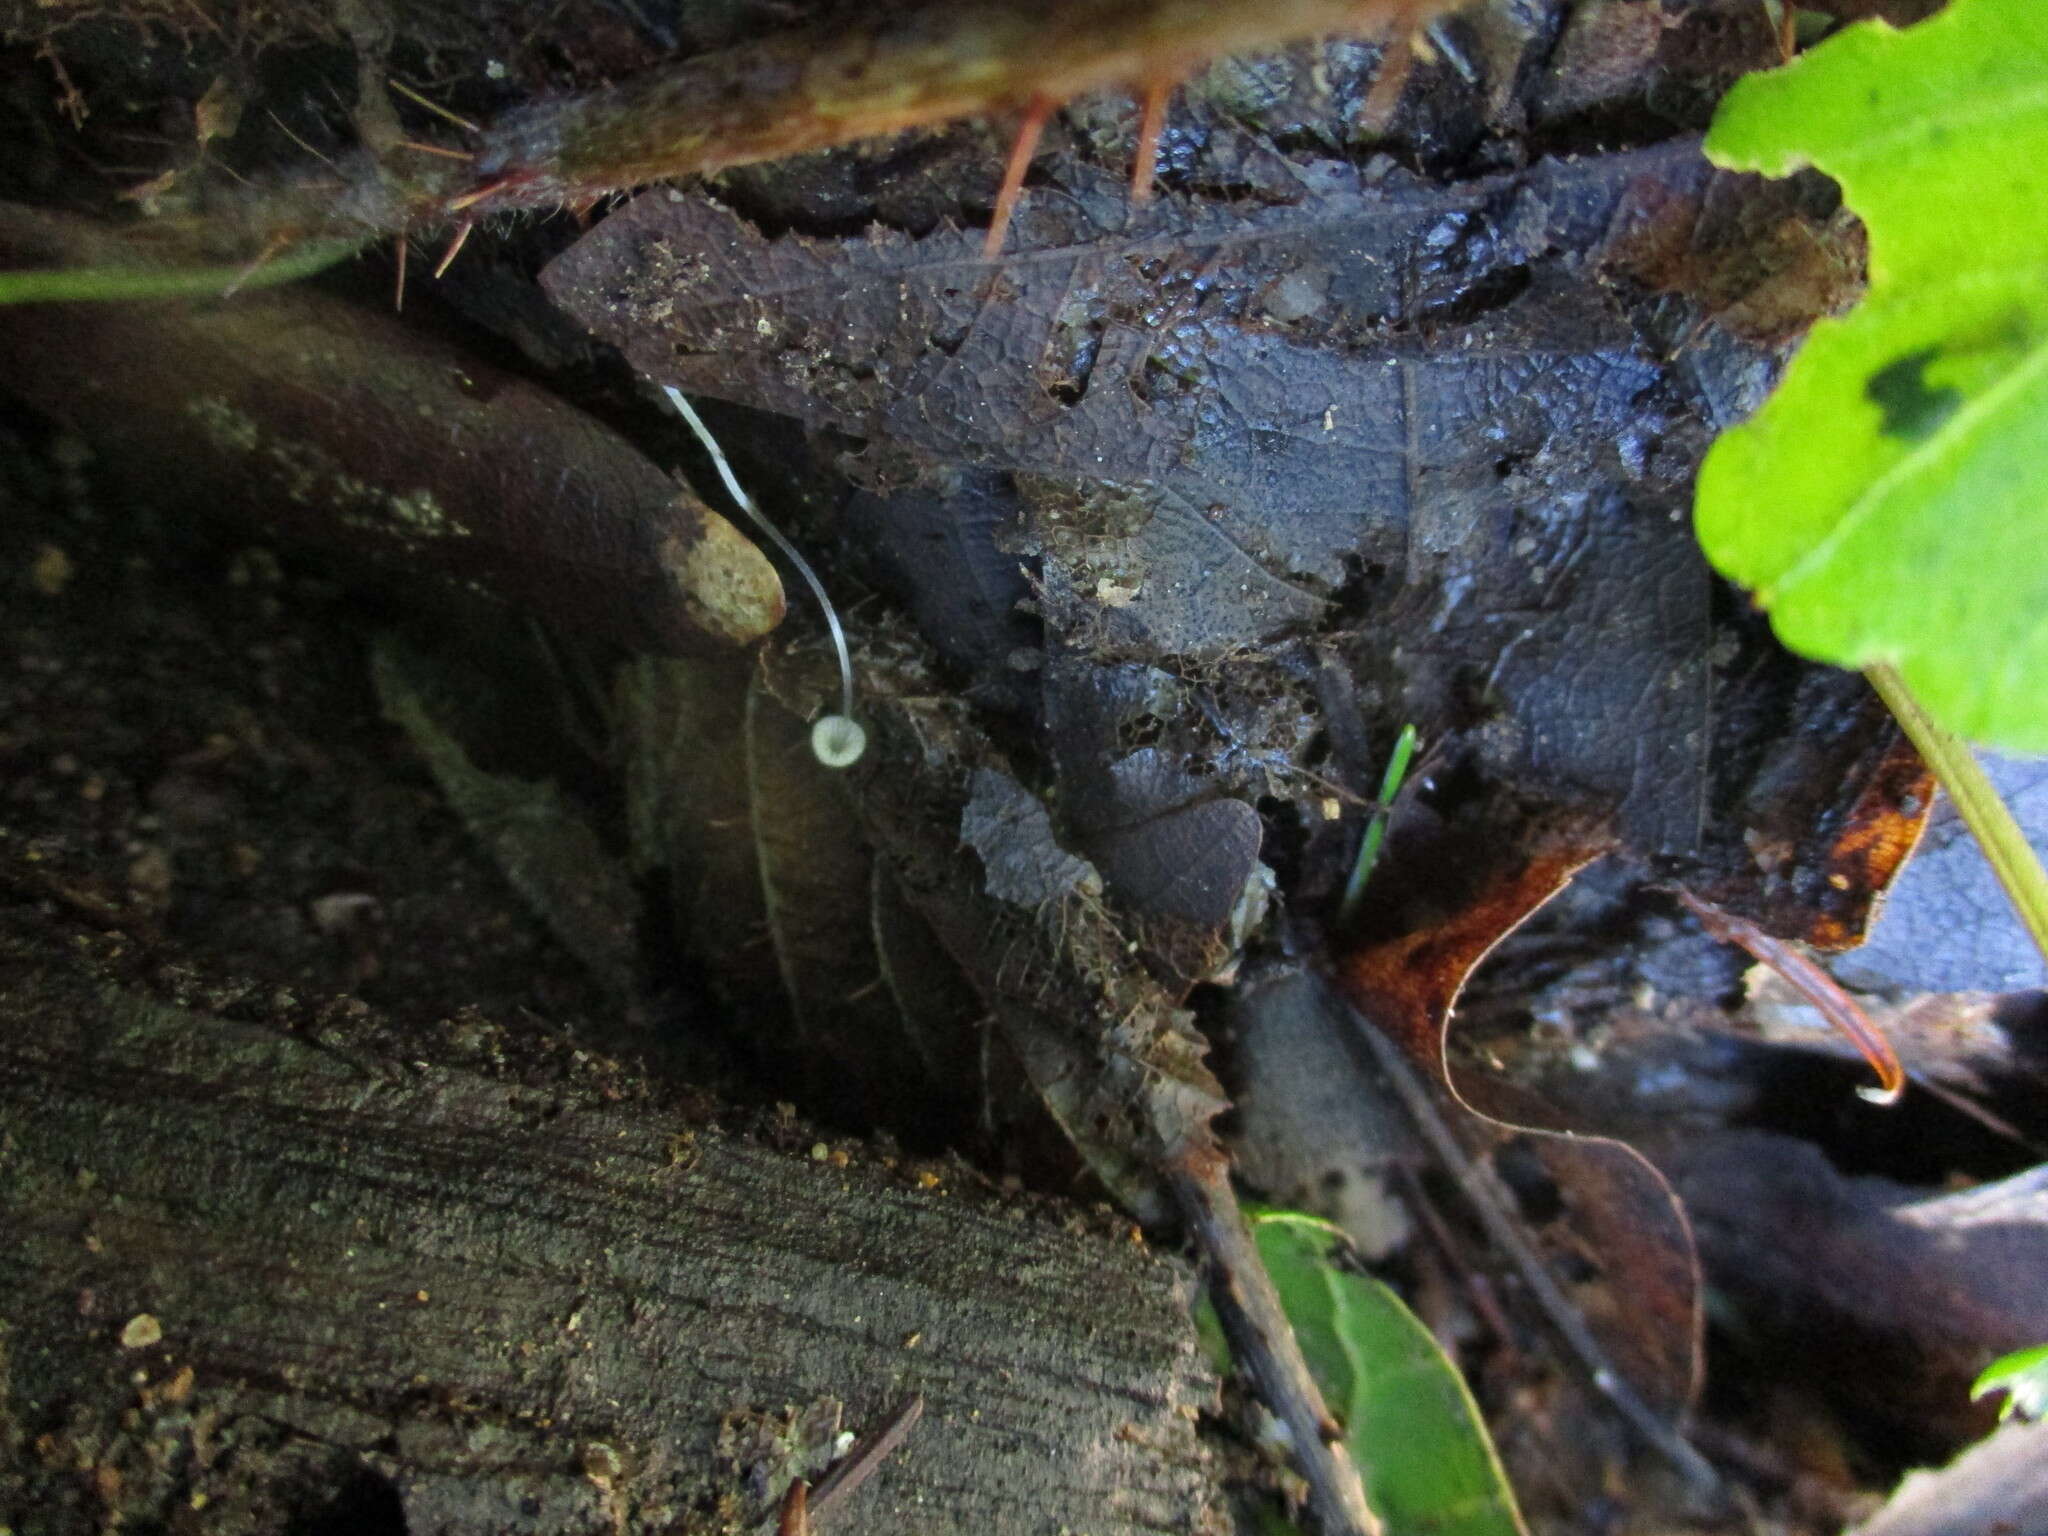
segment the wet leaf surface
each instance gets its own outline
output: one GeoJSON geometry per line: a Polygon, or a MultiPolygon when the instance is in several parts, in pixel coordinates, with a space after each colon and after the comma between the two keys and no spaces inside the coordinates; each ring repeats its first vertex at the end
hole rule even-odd
{"type": "MultiPolygon", "coordinates": [[[[1494,1183],[1618,1368],[1665,1415],[1691,1396],[1697,1288],[1685,1227],[1657,1176],[1591,1128],[1642,1137],[1770,1112],[1761,1063],[1800,1062],[1815,1125],[1850,1081],[1830,1060],[1729,1038],[1744,964],[1704,939],[1656,884],[1673,880],[1817,947],[1852,944],[1919,829],[1925,779],[1857,682],[1793,664],[1697,561],[1680,515],[1706,437],[1754,407],[1789,341],[1858,286],[1863,248],[1817,178],[1777,187],[1710,171],[1686,138],[1724,82],[1777,46],[1754,0],[1594,4],[1477,9],[1450,24],[1476,75],[1421,64],[1392,139],[1374,140],[1352,112],[1379,55],[1351,42],[1218,65],[1175,102],[1162,145],[1163,196],[1136,208],[1125,191],[1132,110],[1114,97],[1077,103],[1050,131],[1002,263],[949,221],[984,213],[1006,125],[994,121],[653,192],[607,217],[549,275],[554,292],[651,376],[741,404],[708,413],[849,613],[871,757],[844,776],[813,768],[803,726],[833,689],[808,634],[723,663],[630,660],[582,647],[496,669],[502,691],[441,687],[427,732],[461,739],[483,786],[561,782],[551,806],[599,877],[523,882],[537,904],[628,913],[586,951],[676,1035],[723,1030],[763,1091],[921,1145],[970,1146],[990,1169],[1162,1214],[1191,1164],[1223,1178],[1212,1122],[1237,1088],[1247,1176],[1329,1197],[1352,1220],[1430,1156],[1361,1109],[1360,1032],[1301,961],[1338,947],[1355,1000],[1427,1069],[1462,1152],[1494,1183]],[[1395,733],[1415,722],[1425,742],[1355,929],[1327,933],[1395,733]],[[515,740],[551,712],[564,739],[534,755],[515,740]],[[1586,857],[1616,854],[1543,905],[1586,857]]],[[[1389,1269],[1461,1351],[1528,1488],[1575,1531],[1608,1521],[1630,1445],[1586,1374],[1559,1362],[1510,1278],[1499,1316],[1478,1303],[1500,1253],[1387,1234],[1389,1269]]],[[[449,280],[498,331],[540,336],[539,301],[476,274],[471,249],[449,280]]],[[[1925,1075],[2011,1099],[2019,1033],[2001,1050],[1959,1049],[1925,1075]]],[[[1990,1004],[1929,1023],[1980,1043],[2015,1020],[1990,1004]]],[[[590,389],[624,422],[636,412],[618,376],[590,389]]],[[[520,232],[526,255],[570,237],[561,224],[520,232]]],[[[531,604],[553,613],[554,567],[540,564],[531,604]]],[[[681,457],[642,413],[643,442],[681,457]]],[[[533,852],[493,840],[508,871],[533,852]]]]}
{"type": "MultiPolygon", "coordinates": [[[[1916,835],[1926,796],[1880,710],[1859,692],[1783,665],[1752,621],[1720,603],[1685,523],[1692,474],[1712,430],[1755,407],[1784,341],[1854,287],[1858,252],[1823,190],[1719,176],[1683,141],[1435,183],[1378,160],[1365,167],[1299,156],[1263,201],[1175,197],[1134,209],[1116,177],[1065,159],[1023,204],[1002,261],[984,262],[973,232],[771,233],[712,197],[670,189],[638,199],[587,236],[544,275],[551,296],[656,380],[796,418],[861,492],[840,511],[854,543],[893,549],[890,575],[953,663],[1037,751],[1000,792],[1017,815],[1042,792],[1029,859],[968,826],[997,891],[1041,901],[1084,885],[1061,861],[1084,857],[1147,960],[1172,987],[1202,973],[1198,955],[1159,938],[1162,919],[1216,921],[1261,862],[1276,864],[1299,911],[1336,887],[1393,730],[1412,720],[1436,755],[1395,816],[1394,903],[1371,903],[1341,967],[1349,996],[1467,1109],[1481,1157],[1528,1161],[1559,1194],[1563,1216],[1533,1225],[1622,1373],[1666,1416],[1692,1401],[1700,1330],[1697,1266],[1682,1213],[1658,1173],[1621,1144],[1566,1136],[1564,1119],[1528,1091],[1450,1064],[1449,1012],[1474,965],[1590,857],[1612,850],[1819,943],[1851,943],[1916,835]],[[893,531],[925,527],[956,492],[963,516],[905,554],[893,531]],[[1023,596],[1040,634],[989,618],[1023,596]]],[[[1065,1045],[1031,1070],[1071,1099],[1079,1061],[1065,1045]]],[[[1089,1122],[1072,1102],[1055,1109],[1071,1134],[1089,1122]]]]}
{"type": "MultiPolygon", "coordinates": [[[[1714,655],[1744,641],[1715,617],[1711,582],[1682,521],[1691,472],[1710,430],[1760,399],[1771,357],[1699,326],[1690,298],[1661,298],[1634,284],[1667,287],[1722,311],[1782,274],[1769,257],[1733,271],[1724,257],[1746,195],[1776,198],[1764,219],[1829,249],[1814,211],[1709,171],[1687,141],[1440,186],[1388,167],[1309,162],[1281,205],[1177,199],[1134,210],[1114,178],[1064,165],[1058,192],[1029,200],[1002,263],[983,262],[971,232],[774,238],[706,196],[669,190],[641,198],[599,226],[545,274],[552,296],[656,379],[798,417],[870,493],[848,506],[861,538],[890,544],[941,645],[1020,709],[1034,701],[1014,669],[1033,654],[1025,633],[990,616],[1027,579],[1047,635],[1036,681],[1055,747],[1106,658],[1211,678],[1208,707],[1239,753],[1189,741],[1193,771],[1238,794],[1271,792],[1243,759],[1266,746],[1265,777],[1307,766],[1259,713],[1279,697],[1307,710],[1300,679],[1259,673],[1308,635],[1327,634],[1347,670],[1371,682],[1377,719],[1415,720],[1427,741],[1457,734],[1491,784],[1617,814],[1625,847],[1708,867],[1764,895],[1725,813],[1788,716],[1784,673],[1715,671],[1714,655]],[[897,543],[892,523],[965,486],[962,515],[920,554],[897,543]],[[943,591],[968,595],[970,629],[939,611],[943,591]],[[1587,283],[1607,263],[1623,282],[1587,283]]],[[[1146,729],[1135,692],[1111,725],[1127,738],[1146,729]]]]}

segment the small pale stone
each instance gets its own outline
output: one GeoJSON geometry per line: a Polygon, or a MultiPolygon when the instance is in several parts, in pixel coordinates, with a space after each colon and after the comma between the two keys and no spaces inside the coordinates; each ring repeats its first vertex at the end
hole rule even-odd
{"type": "Polygon", "coordinates": [[[38,546],[31,567],[31,578],[37,590],[44,595],[54,597],[62,593],[75,574],[75,566],[65,550],[53,544],[45,543],[38,546]]]}

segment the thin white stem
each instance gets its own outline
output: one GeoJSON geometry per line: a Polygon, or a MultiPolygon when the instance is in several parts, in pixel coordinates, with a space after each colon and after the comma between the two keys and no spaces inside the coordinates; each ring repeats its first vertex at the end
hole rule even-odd
{"type": "Polygon", "coordinates": [[[705,448],[733,500],[797,570],[813,592],[821,608],[836,651],[841,680],[842,706],[840,713],[849,720],[853,718],[853,674],[848,644],[838,615],[819,577],[806,559],[773,523],[762,513],[738,481],[723,450],[682,393],[673,386],[664,386],[664,391],[705,448]]]}

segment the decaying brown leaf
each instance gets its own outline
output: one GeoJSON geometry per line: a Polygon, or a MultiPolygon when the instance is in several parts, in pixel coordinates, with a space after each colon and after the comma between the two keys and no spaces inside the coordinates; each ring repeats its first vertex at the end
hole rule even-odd
{"type": "Polygon", "coordinates": [[[1452,1072],[1446,1035],[1459,992],[1484,955],[1611,844],[1597,829],[1568,826],[1486,854],[1474,840],[1459,847],[1467,896],[1439,919],[1359,944],[1342,955],[1337,966],[1338,984],[1369,1026],[1389,1036],[1436,1083],[1486,1127],[1481,1137],[1494,1151],[1517,1140],[1535,1155],[1562,1193],[1572,1223],[1584,1240],[1579,1256],[1603,1271],[1605,1303],[1587,1319],[1627,1380],[1656,1412],[1673,1419],[1687,1409],[1698,1387],[1702,1328],[1698,1267],[1685,1215],[1665,1179],[1633,1149],[1615,1140],[1574,1135],[1538,1097],[1493,1076],[1452,1072]]]}

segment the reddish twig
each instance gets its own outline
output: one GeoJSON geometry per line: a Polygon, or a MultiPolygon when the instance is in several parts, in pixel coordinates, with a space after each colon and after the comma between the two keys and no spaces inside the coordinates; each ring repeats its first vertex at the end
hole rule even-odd
{"type": "Polygon", "coordinates": [[[1713,938],[1739,946],[1778,975],[1815,1007],[1826,1021],[1851,1042],[1879,1076],[1878,1088],[1858,1088],[1859,1096],[1879,1105],[1896,1104],[1907,1082],[1905,1070],[1888,1039],[1832,976],[1795,946],[1767,934],[1755,924],[1703,900],[1680,887],[1675,894],[1713,938]]]}
{"type": "Polygon", "coordinates": [[[903,1442],[924,1413],[924,1398],[920,1395],[912,1395],[904,1400],[873,1430],[859,1440],[810,1491],[808,1498],[809,1515],[822,1518],[862,1486],[892,1452],[903,1442]]]}

